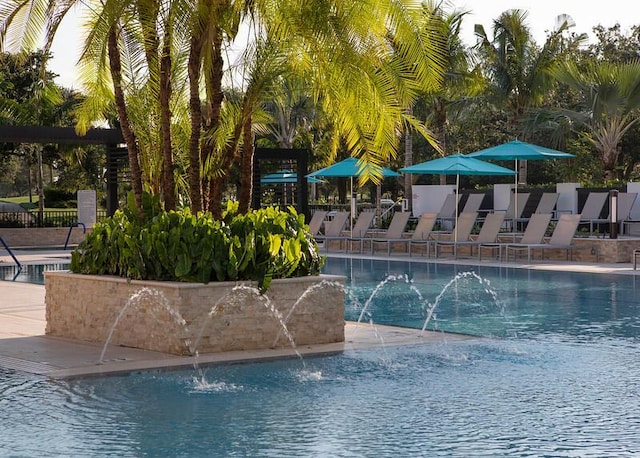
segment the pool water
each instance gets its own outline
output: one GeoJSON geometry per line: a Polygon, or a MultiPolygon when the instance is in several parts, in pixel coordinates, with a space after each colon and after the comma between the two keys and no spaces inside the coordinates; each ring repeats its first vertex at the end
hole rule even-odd
{"type": "Polygon", "coordinates": [[[347,275],[352,298],[347,302],[347,318],[357,320],[368,300],[363,320],[422,328],[427,314],[446,284],[428,327],[489,337],[471,340],[347,352],[333,356],[208,367],[199,370],[137,373],[120,376],[54,381],[18,372],[0,371],[0,456],[155,456],[381,457],[418,456],[467,457],[487,456],[612,457],[640,456],[640,315],[634,276],[597,275],[419,263],[329,259],[324,269],[327,273],[347,275]],[[387,282],[370,302],[371,292],[387,278],[387,282]]]}
{"type": "Polygon", "coordinates": [[[14,265],[0,267],[0,280],[4,280],[20,282],[24,282],[38,284],[44,284],[44,277],[43,272],[51,270],[65,270],[69,269],[69,262],[65,263],[39,264],[26,264],[19,268],[14,265]]]}

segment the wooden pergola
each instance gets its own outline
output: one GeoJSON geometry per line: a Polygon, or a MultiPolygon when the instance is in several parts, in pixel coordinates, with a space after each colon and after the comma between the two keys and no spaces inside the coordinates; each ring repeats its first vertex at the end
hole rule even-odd
{"type": "Polygon", "coordinates": [[[128,165],[127,148],[123,147],[124,141],[121,131],[117,129],[89,129],[86,135],[79,136],[72,127],[20,126],[0,126],[0,142],[15,143],[60,144],[78,144],[82,145],[97,144],[105,145],[106,149],[106,206],[107,214],[111,216],[118,209],[118,170],[128,165]]]}
{"type": "Polygon", "coordinates": [[[308,162],[309,150],[303,149],[264,148],[256,148],[255,151],[253,167],[253,181],[252,208],[257,209],[261,207],[261,178],[262,174],[261,163],[271,161],[283,163],[288,163],[295,162],[296,178],[296,197],[294,206],[297,212],[305,215],[308,222],[309,218],[307,177],[308,169],[308,162]]]}

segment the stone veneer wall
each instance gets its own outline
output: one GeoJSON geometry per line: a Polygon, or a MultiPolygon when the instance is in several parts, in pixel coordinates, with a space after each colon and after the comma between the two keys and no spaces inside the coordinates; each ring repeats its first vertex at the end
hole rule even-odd
{"type": "MultiPolygon", "coordinates": [[[[69,231],[69,227],[56,227],[54,228],[0,228],[0,235],[10,248],[39,247],[45,247],[64,246],[69,231]]],[[[73,227],[69,241],[69,245],[76,245],[84,239],[85,235],[81,227],[73,227]]],[[[91,229],[87,229],[87,235],[91,229]]]]}
{"type": "Polygon", "coordinates": [[[344,277],[332,276],[304,277],[274,280],[264,296],[257,295],[250,283],[223,282],[204,284],[172,282],[132,281],[117,277],[73,274],[68,272],[45,272],[47,335],[101,343],[105,342],[114,323],[121,316],[110,340],[112,344],[182,355],[228,351],[264,349],[291,345],[272,309],[277,311],[283,319],[296,345],[303,345],[344,341],[344,277]],[[231,292],[235,285],[248,285],[231,292]]]}
{"type": "MultiPolygon", "coordinates": [[[[640,249],[640,237],[633,237],[621,236],[616,239],[593,237],[573,237],[573,247],[570,257],[570,261],[581,262],[622,263],[632,262],[631,256],[634,250],[640,249]]],[[[540,260],[543,255],[545,260],[562,261],[567,260],[567,251],[562,249],[533,250],[534,260],[540,260]]],[[[324,242],[329,244],[329,252],[347,252],[359,254],[360,247],[358,243],[349,244],[344,241],[332,240],[324,242]]],[[[473,247],[473,253],[471,257],[471,247],[462,245],[458,249],[459,258],[470,257],[477,259],[477,247],[473,247]]],[[[391,254],[407,254],[408,243],[391,243],[391,254]]],[[[426,245],[416,245],[413,249],[413,257],[425,256],[426,250],[426,245]]],[[[376,255],[386,255],[386,245],[376,244],[376,255]]],[[[443,252],[443,257],[452,257],[451,248],[447,247],[443,252]]],[[[483,259],[488,260],[491,256],[490,250],[483,250],[483,259]]],[[[370,254],[370,244],[364,243],[364,254],[370,254]]],[[[443,235],[441,240],[451,240],[450,235],[443,235]]],[[[433,255],[433,244],[430,248],[431,257],[433,255]]],[[[321,248],[323,253],[328,252],[321,248]]],[[[526,253],[522,255],[526,259],[526,253]]]]}

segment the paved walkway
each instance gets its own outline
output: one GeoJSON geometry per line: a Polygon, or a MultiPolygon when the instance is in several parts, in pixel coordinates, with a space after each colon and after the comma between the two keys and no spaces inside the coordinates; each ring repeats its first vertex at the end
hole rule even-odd
{"type": "MultiPolygon", "coordinates": [[[[232,352],[202,355],[196,357],[178,357],[173,355],[115,346],[107,347],[103,363],[98,364],[103,349],[102,345],[45,336],[46,321],[44,300],[45,286],[0,280],[0,367],[30,372],[56,378],[131,371],[136,370],[238,361],[290,357],[296,357],[296,350],[300,355],[332,353],[353,349],[389,345],[405,345],[443,340],[443,334],[377,325],[347,323],[345,329],[346,341],[342,343],[306,346],[297,349],[287,348],[273,350],[232,352]]],[[[540,262],[533,264],[522,264],[482,262],[483,266],[504,266],[521,268],[608,273],[627,275],[637,274],[630,263],[610,264],[540,262]]],[[[32,251],[15,253],[22,264],[55,263],[68,260],[69,252],[53,251],[32,251]]],[[[479,263],[467,259],[451,260],[439,259],[438,262],[474,265],[479,263]]],[[[0,265],[13,264],[9,256],[0,256],[0,265]]],[[[447,335],[447,341],[469,337],[447,335]]],[[[388,258],[405,260],[409,258],[400,256],[388,258]]],[[[343,254],[331,254],[337,257],[349,257],[343,254]]],[[[418,263],[421,258],[410,258],[418,263]]]]}

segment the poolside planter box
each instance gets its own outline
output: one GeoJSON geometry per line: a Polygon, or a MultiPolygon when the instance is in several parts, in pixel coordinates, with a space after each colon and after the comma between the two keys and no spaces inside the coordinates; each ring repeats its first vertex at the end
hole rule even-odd
{"type": "Polygon", "coordinates": [[[51,271],[45,273],[46,335],[100,343],[107,341],[111,344],[181,355],[199,354],[239,350],[253,350],[293,346],[279,319],[283,321],[296,346],[344,341],[344,277],[323,275],[274,280],[264,296],[256,294],[255,285],[250,282],[213,282],[209,284],[129,280],[118,277],[74,274],[69,272],[51,271]]]}

